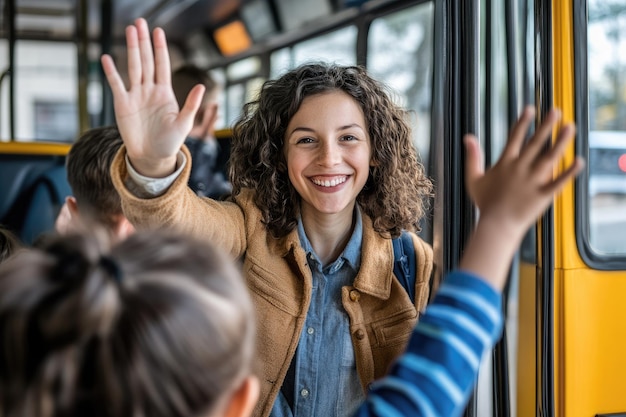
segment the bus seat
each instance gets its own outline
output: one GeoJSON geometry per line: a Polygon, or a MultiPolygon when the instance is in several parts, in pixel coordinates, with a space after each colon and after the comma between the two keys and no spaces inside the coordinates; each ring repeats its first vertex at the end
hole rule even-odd
{"type": "Polygon", "coordinates": [[[64,155],[18,154],[10,154],[0,153],[0,223],[18,235],[25,244],[31,245],[40,234],[54,229],[54,223],[66,196],[71,195],[71,189],[67,181],[64,160],[64,155]]]}

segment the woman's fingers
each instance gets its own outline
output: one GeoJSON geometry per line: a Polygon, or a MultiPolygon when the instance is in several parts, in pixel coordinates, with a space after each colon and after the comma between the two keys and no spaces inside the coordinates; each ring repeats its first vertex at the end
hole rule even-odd
{"type": "Polygon", "coordinates": [[[178,120],[185,124],[191,123],[190,128],[192,123],[193,125],[193,120],[199,107],[200,107],[205,90],[205,88],[202,84],[198,84],[190,91],[186,99],[182,109],[181,108],[178,116],[178,120]]]}
{"type": "Polygon", "coordinates": [[[137,33],[139,45],[139,50],[141,59],[142,75],[142,83],[154,83],[154,54],[152,48],[152,43],[149,30],[147,23],[143,18],[136,19],[135,25],[137,29],[137,33]]]}
{"type": "Polygon", "coordinates": [[[119,97],[126,92],[125,86],[116,68],[111,56],[105,54],[101,58],[102,67],[114,97],[119,97]]]}
{"type": "Polygon", "coordinates": [[[127,57],[128,63],[128,74],[130,85],[130,87],[141,84],[142,78],[142,69],[138,38],[137,29],[135,26],[131,25],[126,28],[127,57]]]}
{"type": "Polygon", "coordinates": [[[164,31],[160,28],[156,28],[153,33],[153,39],[151,40],[148,24],[142,17],[135,20],[135,25],[131,25],[126,28],[127,49],[128,63],[128,74],[131,88],[136,85],[157,83],[162,84],[169,84],[171,81],[171,74],[170,61],[166,38],[164,31]]]}
{"type": "Polygon", "coordinates": [[[155,28],[153,33],[154,53],[154,58],[156,69],[156,74],[155,82],[158,84],[171,84],[171,72],[170,59],[167,44],[165,33],[161,28],[155,28]]]}

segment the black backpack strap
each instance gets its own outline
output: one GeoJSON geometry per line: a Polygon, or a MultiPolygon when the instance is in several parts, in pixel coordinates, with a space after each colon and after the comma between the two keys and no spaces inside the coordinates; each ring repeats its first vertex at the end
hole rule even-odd
{"type": "Polygon", "coordinates": [[[415,251],[411,235],[408,231],[403,231],[399,237],[392,239],[392,242],[394,254],[394,273],[407,292],[412,302],[415,303],[415,282],[416,266],[415,251]]]}
{"type": "Polygon", "coordinates": [[[280,390],[288,404],[293,414],[294,409],[295,397],[295,372],[296,374],[295,364],[298,353],[296,348],[296,352],[292,359],[286,375],[280,390]]]}

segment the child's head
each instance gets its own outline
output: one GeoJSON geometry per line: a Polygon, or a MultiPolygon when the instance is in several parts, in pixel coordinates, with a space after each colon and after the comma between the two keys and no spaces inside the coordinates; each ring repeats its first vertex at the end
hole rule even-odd
{"type": "Polygon", "coordinates": [[[3,226],[0,225],[0,263],[4,262],[8,258],[14,254],[17,250],[23,247],[23,244],[15,234],[3,226]]]}
{"type": "Polygon", "coordinates": [[[113,185],[110,175],[110,167],[113,159],[123,142],[117,128],[110,126],[91,129],[82,134],[72,146],[68,154],[66,164],[68,181],[71,187],[74,199],[70,198],[67,205],[74,216],[78,213],[84,222],[102,225],[109,229],[117,229],[121,221],[125,221],[119,195],[113,185]]]}
{"type": "Polygon", "coordinates": [[[257,100],[246,105],[242,116],[234,127],[230,164],[230,179],[233,185],[233,194],[237,195],[243,188],[252,188],[257,190],[256,203],[262,210],[266,224],[274,236],[284,236],[295,227],[300,199],[288,176],[285,155],[285,137],[288,124],[299,109],[304,99],[310,96],[331,92],[341,91],[353,98],[362,110],[371,143],[372,160],[368,180],[356,200],[373,221],[376,231],[398,235],[401,229],[416,230],[419,221],[425,213],[426,198],[430,196],[432,186],[424,171],[412,142],[407,113],[392,101],[391,94],[386,87],[369,76],[363,68],[321,64],[307,64],[288,72],[276,80],[267,81],[262,87],[257,100]]]}
{"type": "Polygon", "coordinates": [[[255,404],[258,385],[250,375],[254,346],[254,327],[253,310],[244,283],[233,265],[210,245],[174,235],[151,232],[133,235],[109,251],[94,237],[71,235],[45,242],[41,248],[21,251],[0,266],[0,336],[4,343],[0,356],[0,415],[50,417],[80,415],[117,417],[140,415],[156,417],[225,415],[225,410],[243,406],[238,402],[243,396],[255,404]]]}
{"type": "Polygon", "coordinates": [[[172,74],[172,87],[180,109],[182,108],[187,97],[190,92],[198,83],[205,87],[205,91],[201,105],[194,120],[194,129],[191,136],[195,136],[193,133],[201,127],[206,131],[197,135],[202,136],[208,133],[212,133],[213,125],[217,115],[217,97],[220,91],[220,86],[211,76],[207,71],[193,65],[187,64],[175,70],[172,74]]]}

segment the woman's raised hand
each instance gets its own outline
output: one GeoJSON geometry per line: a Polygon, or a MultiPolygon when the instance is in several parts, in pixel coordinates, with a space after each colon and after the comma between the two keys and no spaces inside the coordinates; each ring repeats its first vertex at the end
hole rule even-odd
{"type": "Polygon", "coordinates": [[[107,79],[113,93],[116,121],[132,165],[141,174],[155,178],[167,176],[175,170],[177,154],[192,127],[195,115],[201,103],[205,88],[198,84],[189,94],[182,109],[179,108],[171,86],[171,71],[169,54],[164,31],[160,28],[154,29],[152,43],[147,22],[140,18],[126,28],[129,88],[127,89],[110,55],[103,55],[101,61],[107,79]]]}

